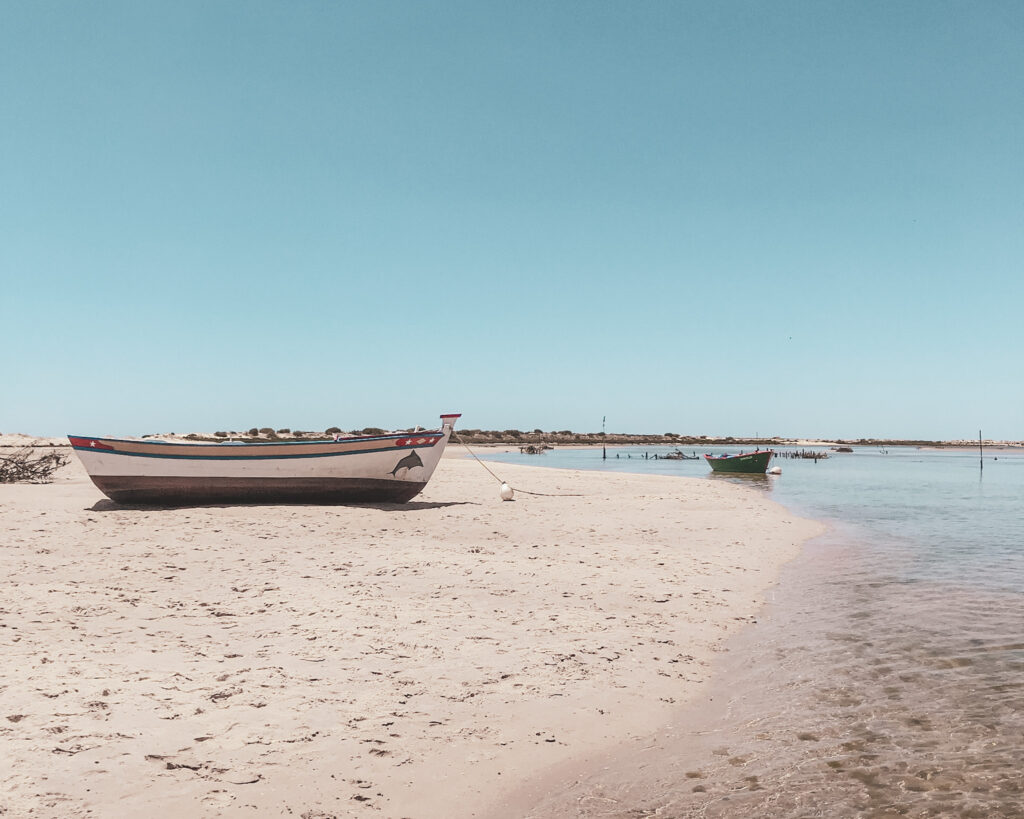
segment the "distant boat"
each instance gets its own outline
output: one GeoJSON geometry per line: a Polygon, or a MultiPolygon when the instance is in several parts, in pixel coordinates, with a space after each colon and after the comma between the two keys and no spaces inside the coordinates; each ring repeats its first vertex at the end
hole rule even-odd
{"type": "Polygon", "coordinates": [[[111,499],[119,503],[167,506],[224,503],[301,503],[334,504],[369,502],[408,502],[426,486],[443,453],[459,414],[441,415],[441,430],[307,441],[193,443],[146,440],[131,440],[68,435],[70,442],[95,485],[111,499]]]}
{"type": "Polygon", "coordinates": [[[768,464],[775,453],[771,450],[759,450],[752,453],[741,453],[737,455],[728,455],[716,456],[704,455],[713,472],[722,473],[732,473],[765,474],[768,464]]]}
{"type": "Polygon", "coordinates": [[[679,460],[699,460],[699,456],[695,454],[688,455],[677,449],[664,455],[656,456],[660,459],[679,460]]]}

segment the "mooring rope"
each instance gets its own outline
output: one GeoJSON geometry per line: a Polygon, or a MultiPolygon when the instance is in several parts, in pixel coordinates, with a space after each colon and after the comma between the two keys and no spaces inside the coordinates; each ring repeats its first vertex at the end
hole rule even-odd
{"type": "MultiPolygon", "coordinates": [[[[453,429],[451,434],[487,472],[501,484],[508,484],[491,470],[470,448],[453,429]]],[[[583,494],[559,494],[532,492],[508,485],[513,491],[528,495],[552,497],[583,497],[583,494]]]]}

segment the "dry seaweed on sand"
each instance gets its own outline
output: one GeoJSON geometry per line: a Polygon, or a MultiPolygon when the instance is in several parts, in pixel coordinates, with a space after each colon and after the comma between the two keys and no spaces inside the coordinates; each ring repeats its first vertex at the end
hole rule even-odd
{"type": "Polygon", "coordinates": [[[69,463],[69,455],[59,452],[49,452],[36,456],[31,446],[16,451],[10,455],[0,456],[0,483],[50,483],[56,470],[69,463]]]}

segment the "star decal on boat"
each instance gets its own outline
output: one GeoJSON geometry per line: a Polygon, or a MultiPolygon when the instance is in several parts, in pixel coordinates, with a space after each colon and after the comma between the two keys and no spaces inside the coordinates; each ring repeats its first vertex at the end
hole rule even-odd
{"type": "Polygon", "coordinates": [[[69,436],[69,440],[73,448],[86,448],[110,451],[114,451],[114,447],[103,442],[97,439],[84,438],[75,436],[69,436]]]}
{"type": "Polygon", "coordinates": [[[417,446],[432,445],[438,441],[440,437],[412,437],[397,439],[396,445],[400,447],[407,446],[417,446]]]}

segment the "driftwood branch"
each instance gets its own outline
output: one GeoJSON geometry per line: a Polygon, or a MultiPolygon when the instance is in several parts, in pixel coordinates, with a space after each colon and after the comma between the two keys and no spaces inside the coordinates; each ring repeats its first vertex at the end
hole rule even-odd
{"type": "Polygon", "coordinates": [[[52,481],[54,472],[69,463],[70,459],[67,454],[59,452],[49,452],[36,456],[30,446],[6,456],[0,456],[0,483],[14,483],[18,482],[37,483],[48,483],[52,481]]]}

